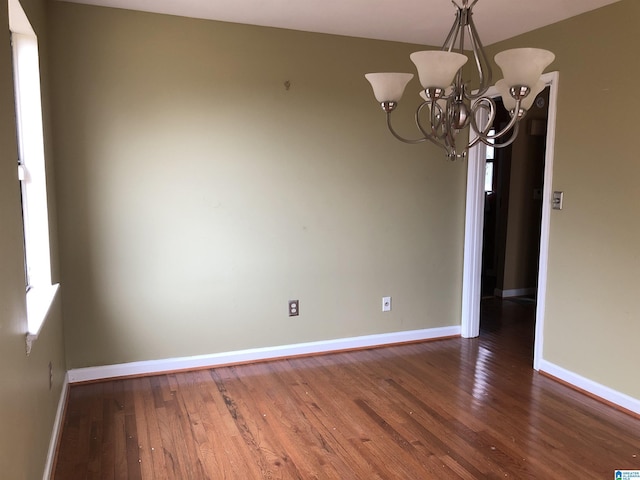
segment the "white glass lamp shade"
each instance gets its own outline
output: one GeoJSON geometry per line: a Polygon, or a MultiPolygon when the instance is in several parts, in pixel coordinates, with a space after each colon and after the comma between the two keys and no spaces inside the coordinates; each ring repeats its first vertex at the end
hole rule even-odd
{"type": "MultiPolygon", "coordinates": [[[[510,92],[510,85],[503,79],[497,82],[495,86],[502,98],[505,109],[509,111],[513,110],[516,104],[516,100],[512,96],[510,92]]],[[[521,100],[520,109],[529,110],[533,104],[538,94],[546,87],[545,81],[539,80],[538,81],[525,98],[521,100]]]]}
{"type": "Polygon", "coordinates": [[[496,63],[502,70],[504,78],[508,86],[527,86],[532,89],[537,83],[545,68],[554,61],[555,55],[551,52],[547,50],[532,48],[518,48],[500,52],[494,57],[496,63]]]}
{"type": "Polygon", "coordinates": [[[370,83],[373,89],[374,95],[379,103],[388,102],[399,102],[404,92],[405,87],[414,75],[409,73],[369,73],[364,76],[370,83]]]}
{"type": "Polygon", "coordinates": [[[411,53],[410,58],[416,66],[421,84],[424,89],[431,88],[440,88],[444,89],[452,83],[455,75],[458,71],[468,60],[466,56],[455,52],[439,51],[435,50],[433,51],[422,51],[411,53]]]}

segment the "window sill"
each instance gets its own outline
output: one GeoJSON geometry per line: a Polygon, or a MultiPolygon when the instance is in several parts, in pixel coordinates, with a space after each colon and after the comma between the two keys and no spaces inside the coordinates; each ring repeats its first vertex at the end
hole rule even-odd
{"type": "Polygon", "coordinates": [[[38,337],[44,324],[51,306],[55,300],[59,287],[58,283],[53,285],[41,286],[31,288],[26,294],[27,314],[27,319],[28,329],[26,337],[26,352],[29,356],[33,344],[38,337]]]}

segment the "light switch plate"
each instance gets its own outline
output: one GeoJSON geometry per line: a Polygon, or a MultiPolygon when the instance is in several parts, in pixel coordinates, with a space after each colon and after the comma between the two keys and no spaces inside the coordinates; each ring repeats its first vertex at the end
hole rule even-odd
{"type": "Polygon", "coordinates": [[[555,210],[562,210],[563,206],[563,192],[561,191],[554,191],[553,193],[552,208],[555,210]]]}

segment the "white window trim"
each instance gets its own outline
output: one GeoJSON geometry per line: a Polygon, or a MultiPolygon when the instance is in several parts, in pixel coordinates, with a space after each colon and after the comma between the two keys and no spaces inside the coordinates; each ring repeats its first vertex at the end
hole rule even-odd
{"type": "Polygon", "coordinates": [[[19,157],[18,178],[23,184],[22,214],[24,226],[24,238],[26,270],[28,279],[26,291],[26,350],[29,355],[34,341],[38,338],[59,288],[59,284],[52,284],[45,162],[38,49],[37,37],[18,0],[8,0],[10,29],[12,36],[14,83],[19,157]]]}
{"type": "Polygon", "coordinates": [[[46,320],[48,313],[56,297],[57,292],[59,288],[59,284],[44,285],[33,287],[27,292],[26,297],[28,332],[26,335],[26,348],[27,354],[30,354],[33,344],[38,337],[46,320]]]}

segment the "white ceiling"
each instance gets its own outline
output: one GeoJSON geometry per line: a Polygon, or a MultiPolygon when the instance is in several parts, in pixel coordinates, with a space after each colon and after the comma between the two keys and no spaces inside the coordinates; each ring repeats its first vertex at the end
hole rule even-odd
{"type": "MultiPolygon", "coordinates": [[[[441,46],[453,22],[455,9],[450,0],[69,0],[74,2],[190,17],[342,35],[441,46]]],[[[474,19],[483,43],[487,45],[619,1],[615,0],[480,0],[474,9],[474,19]]]]}

